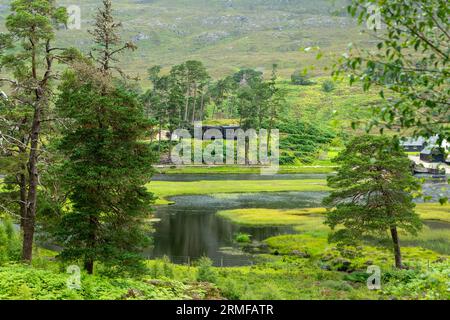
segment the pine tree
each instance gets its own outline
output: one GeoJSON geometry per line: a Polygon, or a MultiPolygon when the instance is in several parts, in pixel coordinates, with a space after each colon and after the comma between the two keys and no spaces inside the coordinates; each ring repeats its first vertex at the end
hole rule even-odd
{"type": "Polygon", "coordinates": [[[354,244],[365,236],[374,235],[382,235],[389,231],[392,239],[396,267],[402,268],[402,261],[399,237],[399,229],[414,235],[421,229],[422,223],[417,213],[415,213],[412,192],[416,192],[420,186],[418,182],[412,175],[410,168],[410,161],[399,145],[397,140],[384,136],[363,135],[353,139],[335,160],[340,166],[336,175],[328,178],[328,185],[335,190],[323,202],[329,208],[326,223],[334,230],[339,229],[331,235],[330,240],[343,244],[354,244]]]}
{"type": "Polygon", "coordinates": [[[115,30],[120,24],[116,23],[111,15],[111,1],[104,0],[104,8],[100,9],[93,34],[97,35],[96,42],[103,48],[101,58],[75,64],[64,76],[56,106],[59,115],[66,120],[62,138],[58,147],[66,159],[60,173],[64,188],[68,191],[69,209],[63,216],[55,233],[56,237],[64,248],[60,255],[63,260],[83,260],[86,271],[90,274],[94,272],[94,265],[97,260],[118,269],[138,266],[143,248],[148,245],[148,232],[145,220],[150,216],[153,197],[144,184],[149,183],[153,170],[151,165],[154,159],[148,144],[141,142],[150,128],[150,123],[144,116],[144,110],[137,93],[112,76],[112,71],[119,69],[111,65],[115,54],[130,45],[120,46],[115,30]],[[113,44],[120,49],[111,49],[113,44]]]}
{"type": "Polygon", "coordinates": [[[0,70],[6,70],[11,77],[0,77],[0,84],[8,83],[12,93],[3,104],[0,122],[0,132],[3,143],[0,155],[3,159],[9,158],[14,165],[9,166],[7,180],[10,184],[10,197],[9,202],[18,204],[23,235],[22,260],[31,262],[35,228],[39,180],[39,161],[41,154],[41,136],[44,117],[49,107],[52,92],[51,83],[55,76],[53,71],[55,62],[64,60],[64,55],[59,53],[59,49],[52,46],[55,34],[55,26],[67,22],[67,14],[66,9],[56,7],[54,0],[16,0],[11,2],[11,13],[6,20],[7,33],[0,36],[0,70]],[[17,185],[18,190],[16,193],[14,185],[17,185]]]}
{"type": "Polygon", "coordinates": [[[118,72],[123,76],[125,75],[121,69],[113,64],[119,60],[115,57],[120,53],[126,50],[134,50],[138,48],[131,42],[122,43],[119,31],[123,25],[119,22],[115,21],[113,14],[112,4],[111,0],[103,0],[102,2],[103,6],[98,9],[96,16],[93,30],[89,30],[90,35],[91,34],[96,45],[90,53],[90,57],[97,62],[101,71],[106,74],[114,70],[118,72]]]}

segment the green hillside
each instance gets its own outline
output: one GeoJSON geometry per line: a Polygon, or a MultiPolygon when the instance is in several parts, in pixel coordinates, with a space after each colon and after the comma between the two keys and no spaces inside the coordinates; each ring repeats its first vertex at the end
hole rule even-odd
{"type": "MultiPolygon", "coordinates": [[[[202,61],[214,76],[218,77],[224,74],[228,74],[242,67],[258,68],[268,74],[273,63],[278,63],[281,77],[288,77],[295,69],[316,66],[313,74],[324,75],[323,65],[329,64],[329,59],[316,60],[317,52],[311,51],[307,53],[299,49],[310,47],[320,47],[325,55],[340,55],[345,49],[350,41],[359,42],[368,38],[359,33],[354,21],[346,16],[345,5],[347,1],[335,0],[201,0],[117,0],[113,2],[118,17],[123,23],[123,39],[134,41],[140,47],[137,51],[124,57],[123,66],[125,70],[144,77],[146,69],[151,65],[159,64],[167,68],[174,64],[193,59],[202,61]],[[350,40],[349,34],[353,35],[350,40]]],[[[91,45],[87,31],[91,27],[96,8],[101,2],[97,0],[80,0],[75,2],[67,0],[59,0],[60,5],[78,4],[81,8],[82,30],[61,30],[58,38],[63,46],[76,46],[85,51],[91,45]]],[[[9,1],[0,0],[0,17],[4,18],[7,14],[9,1]]],[[[0,23],[0,30],[4,27],[4,23],[0,23]]]]}

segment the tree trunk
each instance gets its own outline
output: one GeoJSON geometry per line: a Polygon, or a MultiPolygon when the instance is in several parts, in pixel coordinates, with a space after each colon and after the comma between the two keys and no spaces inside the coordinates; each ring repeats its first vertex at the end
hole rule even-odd
{"type": "Polygon", "coordinates": [[[249,165],[249,148],[250,138],[245,137],[245,165],[249,165]]]}
{"type": "Polygon", "coordinates": [[[395,264],[396,268],[403,268],[402,261],[400,246],[399,241],[397,228],[394,226],[395,227],[391,227],[390,231],[393,242],[394,251],[395,259],[395,264]]]}
{"type": "Polygon", "coordinates": [[[215,119],[216,119],[216,102],[214,102],[212,113],[212,118],[215,119]]]}
{"type": "Polygon", "coordinates": [[[182,120],[187,121],[188,115],[189,104],[190,92],[190,85],[188,85],[188,89],[187,89],[185,102],[184,119],[182,120]]]}
{"type": "Polygon", "coordinates": [[[192,119],[192,124],[194,124],[195,120],[196,107],[197,91],[197,85],[195,82],[194,87],[194,91],[193,102],[192,119]]]}
{"type": "MultiPolygon", "coordinates": [[[[24,223],[26,215],[27,209],[27,191],[26,178],[25,174],[21,173],[20,175],[19,173],[19,178],[20,198],[20,228],[22,232],[24,228],[24,223]]],[[[25,166],[23,166],[22,169],[25,169],[25,166]]]]}
{"type": "Polygon", "coordinates": [[[200,121],[203,121],[204,111],[204,92],[202,92],[201,101],[200,116],[200,121]]]}
{"type": "Polygon", "coordinates": [[[84,262],[84,268],[88,274],[92,275],[94,271],[94,261],[91,259],[89,259],[84,262]]]}
{"type": "Polygon", "coordinates": [[[158,134],[159,138],[158,145],[158,153],[160,156],[161,150],[161,146],[162,130],[162,120],[160,117],[159,123],[159,127],[158,131],[159,130],[158,134]]]}
{"type": "Polygon", "coordinates": [[[38,169],[37,165],[38,161],[38,156],[39,138],[41,122],[41,105],[40,97],[37,97],[38,102],[36,103],[33,120],[31,131],[31,139],[30,152],[28,164],[29,182],[27,198],[27,210],[24,223],[23,236],[23,242],[22,259],[27,262],[31,262],[32,258],[32,251],[35,226],[35,222],[37,203],[38,173],[38,169]]]}

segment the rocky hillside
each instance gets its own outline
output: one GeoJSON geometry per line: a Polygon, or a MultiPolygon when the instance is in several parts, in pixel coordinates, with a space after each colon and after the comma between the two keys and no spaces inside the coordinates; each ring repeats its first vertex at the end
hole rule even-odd
{"type": "MultiPolygon", "coordinates": [[[[123,22],[124,29],[123,34],[124,39],[132,39],[140,49],[124,58],[123,67],[129,71],[144,76],[146,68],[155,64],[160,64],[167,68],[171,65],[189,59],[197,59],[203,61],[215,76],[232,72],[241,67],[251,67],[269,71],[273,62],[278,64],[282,75],[288,76],[296,69],[315,64],[317,68],[315,72],[320,74],[326,61],[315,61],[316,52],[305,53],[301,48],[318,46],[327,54],[337,55],[342,53],[350,41],[360,41],[365,38],[357,33],[360,27],[356,27],[354,21],[345,15],[345,0],[183,0],[114,0],[117,17],[123,22]]],[[[100,4],[100,0],[58,0],[61,5],[75,4],[81,6],[82,30],[60,30],[61,45],[73,45],[85,50],[91,45],[87,30],[91,26],[96,7],[100,4]]],[[[4,18],[7,13],[9,0],[0,0],[0,18],[4,18]]]]}

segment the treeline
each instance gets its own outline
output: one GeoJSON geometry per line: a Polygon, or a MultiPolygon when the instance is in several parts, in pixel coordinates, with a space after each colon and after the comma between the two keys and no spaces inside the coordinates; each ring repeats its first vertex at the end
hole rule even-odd
{"type": "Polygon", "coordinates": [[[148,70],[148,78],[152,84],[152,88],[146,91],[142,96],[142,100],[145,107],[147,117],[157,124],[157,131],[153,134],[157,137],[156,148],[159,154],[170,153],[171,141],[167,141],[163,136],[163,132],[167,132],[171,137],[174,130],[181,128],[193,128],[195,121],[221,121],[229,125],[236,124],[245,130],[252,128],[258,130],[262,128],[267,129],[269,133],[274,129],[279,129],[282,134],[280,143],[282,151],[280,160],[282,164],[293,164],[299,161],[305,163],[311,162],[323,145],[329,143],[336,135],[328,128],[312,123],[307,123],[299,119],[294,120],[289,117],[289,106],[286,100],[286,91],[277,86],[277,66],[273,65],[270,79],[265,80],[262,72],[252,69],[243,69],[233,74],[215,81],[210,77],[206,68],[200,61],[187,61],[182,64],[173,66],[167,74],[161,74],[162,66],[154,66],[148,70]]]}
{"type": "Polygon", "coordinates": [[[256,129],[265,128],[269,130],[273,129],[282,118],[286,109],[285,92],[276,86],[277,74],[277,66],[273,65],[271,80],[265,81],[262,72],[251,69],[243,69],[236,73],[216,81],[212,80],[203,64],[198,61],[187,61],[182,64],[173,66],[167,74],[161,75],[161,66],[155,66],[149,69],[149,78],[153,87],[143,94],[142,99],[148,117],[153,119],[158,125],[158,136],[161,141],[161,133],[164,128],[171,133],[177,128],[191,128],[195,122],[213,118],[226,119],[236,122],[244,129],[256,129]]]}

